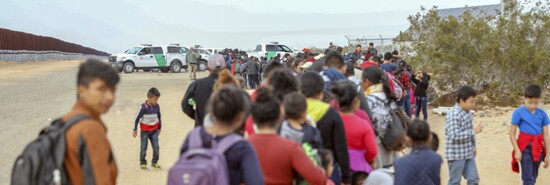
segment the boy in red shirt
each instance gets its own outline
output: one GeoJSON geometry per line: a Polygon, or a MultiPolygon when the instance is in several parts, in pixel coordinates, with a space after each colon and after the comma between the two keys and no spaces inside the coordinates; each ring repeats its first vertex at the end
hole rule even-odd
{"type": "Polygon", "coordinates": [[[510,131],[510,140],[514,149],[513,153],[512,168],[513,172],[519,172],[519,168],[521,168],[521,174],[524,185],[535,185],[540,165],[544,160],[544,168],[548,168],[550,165],[550,156],[546,152],[550,150],[550,135],[548,129],[550,122],[549,118],[545,111],[537,107],[540,105],[542,90],[538,85],[530,85],[526,87],[524,94],[524,103],[525,105],[515,110],[512,116],[510,131]],[[516,141],[516,134],[518,127],[520,132],[519,136],[516,141]]]}

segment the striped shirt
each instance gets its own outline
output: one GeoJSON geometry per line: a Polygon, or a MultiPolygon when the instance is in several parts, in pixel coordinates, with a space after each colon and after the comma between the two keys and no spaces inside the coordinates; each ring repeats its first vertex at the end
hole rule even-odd
{"type": "Polygon", "coordinates": [[[474,131],[473,120],[473,114],[464,110],[457,104],[448,112],[446,117],[445,134],[445,141],[446,145],[445,152],[447,161],[462,160],[474,158],[474,154],[476,146],[476,140],[474,131]]]}
{"type": "Polygon", "coordinates": [[[159,104],[152,106],[145,102],[138,107],[138,111],[136,115],[134,126],[133,130],[137,130],[138,123],[140,126],[141,131],[154,131],[158,129],[160,130],[161,128],[161,119],[160,108],[159,104]]]}

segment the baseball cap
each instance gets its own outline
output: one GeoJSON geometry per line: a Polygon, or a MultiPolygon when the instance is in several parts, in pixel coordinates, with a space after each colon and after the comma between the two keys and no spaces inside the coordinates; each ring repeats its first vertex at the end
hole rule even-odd
{"type": "Polygon", "coordinates": [[[215,70],[216,69],[225,67],[225,61],[222,55],[216,54],[209,57],[208,62],[207,64],[209,69],[215,70]]]}

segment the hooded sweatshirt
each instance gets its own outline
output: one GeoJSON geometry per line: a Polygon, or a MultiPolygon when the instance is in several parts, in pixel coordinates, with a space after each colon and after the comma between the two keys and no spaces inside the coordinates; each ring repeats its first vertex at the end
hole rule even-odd
{"type": "Polygon", "coordinates": [[[320,100],[314,99],[307,99],[307,112],[317,124],[317,128],[320,132],[323,143],[324,148],[331,150],[334,154],[334,162],[339,164],[342,174],[342,182],[349,184],[351,181],[350,171],[350,167],[347,144],[346,135],[342,119],[337,111],[331,108],[330,109],[330,105],[320,100]]]}

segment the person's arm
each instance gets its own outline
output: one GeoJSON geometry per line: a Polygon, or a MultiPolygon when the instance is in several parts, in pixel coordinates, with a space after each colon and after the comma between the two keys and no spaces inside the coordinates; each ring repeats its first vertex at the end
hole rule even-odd
{"type": "Polygon", "coordinates": [[[195,98],[194,93],[196,86],[196,81],[189,85],[189,86],[185,95],[183,99],[182,100],[181,104],[183,112],[187,115],[192,119],[195,119],[195,110],[194,110],[192,105],[189,105],[189,100],[192,99],[195,101],[197,101],[193,99],[195,98]]]}
{"type": "Polygon", "coordinates": [[[159,110],[157,114],[159,121],[158,131],[159,129],[160,131],[162,127],[161,114],[160,107],[159,105],[159,110]]]}
{"type": "Polygon", "coordinates": [[[308,157],[299,145],[296,144],[293,148],[292,150],[294,151],[287,155],[291,155],[292,165],[294,170],[303,177],[304,177],[307,182],[312,185],[324,185],[327,181],[326,177],[322,172],[320,169],[318,169],[308,157]]]}
{"type": "Polygon", "coordinates": [[[87,184],[86,182],[95,182],[95,184],[112,185],[116,183],[110,180],[115,178],[111,176],[111,170],[113,163],[112,152],[103,127],[99,125],[96,121],[88,121],[83,121],[79,124],[90,125],[83,129],[81,134],[82,141],[79,145],[79,158],[81,165],[83,176],[83,181],[87,184]]]}
{"type": "Polygon", "coordinates": [[[546,170],[549,166],[550,168],[550,155],[547,153],[550,152],[550,133],[548,127],[550,124],[550,120],[547,114],[543,110],[544,115],[543,126],[544,144],[546,148],[546,156],[544,160],[544,167],[546,170]]]}
{"type": "Polygon", "coordinates": [[[458,142],[460,143],[472,140],[474,136],[473,130],[465,129],[467,128],[462,127],[460,123],[461,121],[459,115],[454,114],[450,114],[447,120],[446,127],[448,127],[448,132],[449,130],[447,137],[448,137],[454,142],[458,142]]]}
{"type": "Polygon", "coordinates": [[[546,149],[546,156],[544,160],[544,167],[546,170],[549,166],[550,168],[550,155],[547,153],[550,152],[550,135],[548,127],[548,125],[543,127],[544,141],[544,142],[546,149]]]}
{"type": "Polygon", "coordinates": [[[512,115],[512,119],[511,121],[512,125],[510,126],[509,137],[511,143],[513,147],[515,153],[514,157],[516,161],[521,161],[522,155],[522,153],[519,148],[517,141],[517,135],[516,135],[519,123],[520,123],[521,119],[519,112],[515,111],[514,111],[512,115]]]}
{"type": "Polygon", "coordinates": [[[321,135],[319,130],[313,127],[311,127],[313,131],[313,138],[312,147],[316,149],[318,149],[322,147],[323,146],[322,139],[321,135]]]}
{"type": "Polygon", "coordinates": [[[333,144],[333,151],[342,173],[342,182],[346,184],[350,184],[351,180],[350,171],[349,157],[346,137],[342,119],[333,109],[326,113],[331,113],[335,115],[333,119],[333,132],[332,136],[333,144]]]}
{"type": "MultiPolygon", "coordinates": [[[[376,142],[376,138],[373,130],[372,127],[368,126],[367,131],[365,135],[363,135],[363,142],[365,145],[366,152],[365,153],[365,159],[370,163],[374,161],[378,153],[377,143],[376,142]]],[[[365,122],[365,124],[369,124],[367,123],[365,122]]]]}
{"type": "Polygon", "coordinates": [[[514,157],[516,161],[521,161],[522,156],[522,152],[521,152],[517,143],[517,137],[516,135],[518,126],[514,124],[513,123],[510,127],[509,138],[512,145],[515,153],[514,157]]]}
{"type": "Polygon", "coordinates": [[[133,131],[137,131],[137,127],[139,123],[143,116],[143,111],[142,107],[144,107],[140,105],[138,108],[137,114],[136,114],[134,126],[133,131]]]}
{"type": "Polygon", "coordinates": [[[415,74],[411,75],[411,79],[410,77],[411,81],[412,82],[416,85],[418,85],[420,83],[418,79],[416,79],[416,75],[418,74],[415,74]]]}
{"type": "Polygon", "coordinates": [[[264,183],[264,178],[262,173],[262,169],[260,168],[258,156],[252,146],[247,142],[246,141],[247,147],[244,148],[244,154],[241,158],[241,167],[243,172],[243,176],[244,184],[249,185],[265,184],[264,183]]]}

